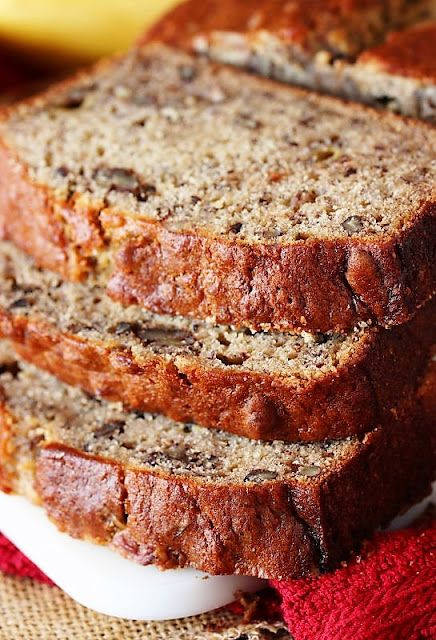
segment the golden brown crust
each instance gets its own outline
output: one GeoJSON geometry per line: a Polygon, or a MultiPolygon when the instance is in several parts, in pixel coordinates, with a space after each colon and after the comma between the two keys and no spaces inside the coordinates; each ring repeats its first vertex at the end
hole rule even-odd
{"type": "Polygon", "coordinates": [[[419,25],[400,32],[392,33],[382,45],[366,51],[359,57],[358,63],[367,65],[372,70],[381,71],[395,75],[409,77],[436,85],[436,21],[419,25]]]}
{"type": "Polygon", "coordinates": [[[192,566],[210,573],[239,573],[279,579],[304,575],[318,568],[330,568],[346,557],[374,528],[388,521],[402,509],[423,497],[429,490],[434,464],[434,453],[430,444],[430,428],[423,419],[402,417],[387,428],[379,428],[367,436],[355,454],[317,482],[303,483],[275,482],[247,487],[236,485],[216,485],[177,476],[172,477],[133,468],[117,471],[110,462],[54,444],[42,450],[37,462],[36,487],[48,514],[63,531],[114,544],[128,555],[145,558],[163,566],[192,566]],[[115,502],[116,526],[107,509],[115,502]]]}
{"type": "Polygon", "coordinates": [[[85,455],[77,455],[77,451],[58,446],[43,452],[37,464],[36,487],[51,517],[58,525],[61,530],[65,530],[72,536],[84,539],[90,539],[100,543],[106,542],[125,526],[125,509],[124,502],[126,494],[124,486],[124,473],[120,465],[107,461],[94,459],[85,455]],[[75,496],[70,492],[74,486],[75,496]],[[71,513],[69,517],[65,518],[66,513],[71,513]]]}
{"type": "Polygon", "coordinates": [[[7,150],[1,146],[0,155],[0,226],[0,238],[15,238],[18,245],[25,251],[34,254],[39,261],[44,260],[47,267],[66,275],[67,271],[67,256],[66,241],[63,231],[63,223],[56,215],[48,194],[41,189],[32,189],[26,179],[23,168],[11,158],[7,160],[7,150]],[[20,213],[20,202],[25,208],[26,213],[20,213]],[[10,179],[9,189],[5,184],[10,179]]]}
{"type": "Polygon", "coordinates": [[[68,208],[64,203],[55,201],[49,190],[31,183],[26,174],[26,170],[6,147],[3,142],[0,142],[0,238],[13,240],[22,250],[34,256],[40,265],[59,273],[64,277],[73,280],[83,279],[88,272],[90,267],[88,253],[95,247],[101,247],[103,243],[92,217],[92,211],[68,208]]]}
{"type": "MultiPolygon", "coordinates": [[[[219,323],[251,327],[258,330],[264,327],[280,330],[304,329],[321,332],[350,329],[361,320],[372,320],[383,325],[397,325],[408,321],[422,304],[433,295],[436,278],[436,203],[425,203],[420,210],[410,217],[407,227],[395,236],[373,240],[346,238],[298,241],[288,245],[248,245],[190,233],[172,232],[154,223],[135,221],[129,227],[130,238],[122,237],[113,274],[108,285],[108,291],[113,298],[127,304],[138,304],[159,313],[215,317],[219,323]]],[[[112,225],[119,225],[119,216],[109,213],[102,216],[102,225],[109,237],[114,231],[112,225]]]]}
{"type": "Polygon", "coordinates": [[[289,441],[312,441],[341,438],[367,431],[386,416],[401,398],[407,399],[416,389],[430,346],[436,339],[435,317],[436,301],[432,301],[407,325],[389,330],[375,328],[369,331],[347,361],[333,372],[306,383],[277,375],[216,367],[196,358],[178,369],[173,362],[151,353],[147,359],[136,356],[128,349],[112,348],[99,341],[79,337],[60,330],[46,319],[0,308],[0,336],[12,340],[18,353],[25,359],[55,375],[66,383],[81,387],[89,393],[115,401],[121,401],[127,408],[162,413],[176,420],[195,423],[256,439],[279,439],[289,441]]]}
{"type": "Polygon", "coordinates": [[[14,472],[15,468],[14,461],[14,453],[12,441],[13,431],[13,417],[7,408],[3,391],[0,387],[0,491],[7,493],[12,492],[14,483],[14,472]]]}
{"type": "Polygon", "coordinates": [[[0,236],[11,241],[34,257],[40,266],[57,271],[64,277],[74,280],[84,279],[94,269],[93,253],[107,250],[114,268],[107,290],[113,297],[127,304],[136,303],[159,313],[215,317],[218,322],[261,329],[266,326],[278,330],[306,329],[316,331],[347,330],[361,320],[371,319],[383,325],[402,324],[411,318],[415,312],[433,294],[436,277],[436,203],[423,203],[421,209],[409,218],[409,224],[395,236],[373,241],[353,238],[300,241],[282,247],[278,245],[249,245],[204,235],[169,231],[155,222],[124,220],[122,214],[109,210],[99,211],[72,203],[57,202],[48,190],[31,182],[21,167],[4,146],[0,146],[0,236]]]}

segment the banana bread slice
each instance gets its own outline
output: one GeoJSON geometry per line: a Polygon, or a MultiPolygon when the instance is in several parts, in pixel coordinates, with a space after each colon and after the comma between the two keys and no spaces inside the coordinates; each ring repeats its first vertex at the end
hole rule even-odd
{"type": "Polygon", "coordinates": [[[377,428],[361,440],[354,438],[322,444],[288,444],[278,441],[266,443],[171,421],[161,416],[124,412],[119,405],[92,399],[77,388],[68,387],[47,374],[15,358],[5,350],[0,378],[3,390],[0,412],[0,473],[2,487],[40,502],[58,527],[72,535],[114,545],[120,551],[144,563],[154,562],[163,567],[192,566],[214,574],[244,574],[278,579],[307,574],[319,568],[325,569],[342,560],[371,531],[426,494],[430,487],[434,458],[430,441],[431,427],[412,410],[399,412],[391,426],[377,428]]]}
{"type": "Polygon", "coordinates": [[[415,392],[432,343],[436,342],[436,298],[405,325],[389,329],[361,327],[347,334],[259,333],[187,319],[156,315],[136,307],[125,307],[111,300],[100,287],[88,284],[64,282],[54,273],[38,269],[31,259],[10,244],[3,242],[0,246],[0,336],[11,339],[22,356],[70,384],[79,385],[91,394],[121,403],[132,409],[158,412],[184,422],[194,422],[252,438],[294,441],[312,441],[345,437],[370,430],[398,404],[415,392]]]}
{"type": "Polygon", "coordinates": [[[122,303],[136,303],[158,313],[190,315],[254,329],[329,331],[349,329],[363,319],[389,325],[405,323],[432,294],[436,284],[435,166],[436,130],[428,125],[288,87],[158,45],[148,45],[55,88],[47,94],[7,111],[0,125],[0,232],[37,258],[39,264],[76,280],[93,274],[122,303]]]}
{"type": "Polygon", "coordinates": [[[266,76],[377,106],[383,106],[400,113],[434,121],[436,117],[436,44],[435,37],[436,23],[426,21],[436,18],[436,2],[432,0],[421,2],[350,2],[342,0],[321,3],[304,0],[288,3],[271,0],[256,0],[240,3],[236,9],[227,2],[189,0],[173,9],[144,36],[143,41],[158,40],[206,55],[214,60],[246,68],[266,76]],[[420,20],[426,20],[424,24],[416,25],[420,20]]]}

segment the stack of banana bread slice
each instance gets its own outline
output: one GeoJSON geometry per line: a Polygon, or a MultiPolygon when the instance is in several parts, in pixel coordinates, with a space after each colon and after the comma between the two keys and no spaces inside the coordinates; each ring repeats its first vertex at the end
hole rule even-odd
{"type": "Polygon", "coordinates": [[[109,61],[4,112],[0,124],[0,330],[1,338],[0,482],[3,490],[17,492],[41,504],[59,528],[75,536],[107,544],[137,561],[167,567],[193,566],[213,574],[242,574],[281,579],[334,568],[372,532],[428,493],[434,470],[434,415],[430,409],[435,380],[428,361],[435,338],[435,130],[430,125],[283,85],[154,42],[109,61]]]}

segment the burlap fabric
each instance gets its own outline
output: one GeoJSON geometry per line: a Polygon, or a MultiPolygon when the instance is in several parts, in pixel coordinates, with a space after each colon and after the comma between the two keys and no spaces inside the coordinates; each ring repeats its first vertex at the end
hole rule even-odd
{"type": "Polygon", "coordinates": [[[27,579],[18,578],[0,575],[0,640],[201,640],[271,640],[275,638],[291,638],[283,630],[283,625],[274,625],[263,623],[244,625],[239,617],[225,610],[194,617],[168,622],[154,623],[126,621],[97,614],[77,604],[59,589],[27,579]]]}

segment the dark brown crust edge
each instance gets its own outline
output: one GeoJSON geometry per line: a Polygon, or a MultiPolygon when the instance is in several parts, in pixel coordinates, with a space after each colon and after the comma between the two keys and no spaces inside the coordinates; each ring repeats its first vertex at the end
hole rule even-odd
{"type": "Polygon", "coordinates": [[[199,359],[193,358],[178,369],[174,363],[151,353],[149,358],[139,359],[127,348],[112,349],[100,342],[81,338],[60,330],[46,319],[38,316],[26,316],[0,308],[0,337],[10,339],[20,356],[69,384],[80,387],[89,393],[113,401],[120,401],[129,409],[162,413],[176,420],[195,423],[256,439],[279,439],[287,441],[313,441],[342,438],[368,431],[386,418],[397,404],[408,401],[417,388],[426,363],[429,348],[436,340],[436,299],[419,312],[409,324],[391,329],[371,328],[348,361],[335,371],[310,382],[299,384],[282,376],[208,366],[199,359]]]}
{"type": "Polygon", "coordinates": [[[349,329],[362,320],[371,320],[385,326],[405,323],[434,294],[436,278],[436,202],[425,202],[410,218],[406,227],[394,236],[378,240],[347,238],[299,241],[289,245],[250,245],[205,235],[183,232],[172,232],[156,222],[133,220],[121,212],[105,209],[97,203],[91,208],[77,201],[57,202],[50,190],[32,182],[11,151],[0,142],[0,237],[10,240],[35,258],[40,266],[57,271],[64,277],[75,280],[83,279],[96,269],[94,256],[103,250],[109,252],[113,269],[108,284],[108,292],[116,299],[126,304],[138,304],[155,312],[215,318],[219,323],[282,330],[340,331],[349,329]]]}
{"type": "MultiPolygon", "coordinates": [[[[40,449],[35,459],[35,483],[36,491],[46,512],[59,528],[74,536],[112,545],[126,555],[167,568],[174,566],[191,566],[215,574],[241,574],[280,579],[307,575],[314,571],[330,569],[346,558],[371,532],[428,493],[434,472],[435,455],[432,440],[434,414],[425,419],[410,408],[388,427],[378,428],[366,436],[356,451],[330,472],[306,484],[274,482],[257,485],[222,485],[124,467],[114,461],[92,456],[55,443],[40,449]]],[[[0,430],[10,414],[4,402],[0,408],[0,430]]],[[[435,390],[430,384],[429,394],[435,390]]]]}

